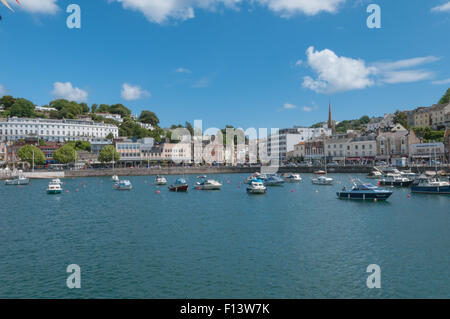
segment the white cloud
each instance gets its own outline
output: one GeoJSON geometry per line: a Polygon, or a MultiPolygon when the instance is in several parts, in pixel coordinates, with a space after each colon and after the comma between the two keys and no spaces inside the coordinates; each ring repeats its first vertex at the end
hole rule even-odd
{"type": "Polygon", "coordinates": [[[317,104],[313,102],[312,104],[314,105],[310,106],[306,106],[302,107],[302,110],[305,112],[311,112],[318,109],[318,108],[317,104]]]}
{"type": "Polygon", "coordinates": [[[191,73],[191,70],[190,70],[186,68],[180,67],[181,68],[177,68],[176,71],[178,73],[191,73]]]}
{"type": "Polygon", "coordinates": [[[88,97],[88,93],[87,92],[76,87],[73,87],[71,83],[69,82],[61,83],[63,82],[55,82],[54,85],[54,90],[52,91],[52,95],[56,98],[66,99],[70,101],[83,102],[87,101],[88,97]]]}
{"type": "Polygon", "coordinates": [[[448,1],[448,2],[442,5],[437,6],[432,8],[431,11],[434,12],[450,12],[450,1],[448,1]]]}
{"type": "Polygon", "coordinates": [[[206,76],[201,78],[193,83],[191,87],[194,88],[205,88],[209,87],[213,80],[215,76],[215,74],[211,74],[213,75],[206,76]]]}
{"type": "Polygon", "coordinates": [[[374,81],[369,77],[377,71],[374,67],[368,67],[363,60],[337,56],[334,52],[328,49],[321,51],[315,51],[313,47],[309,47],[306,52],[307,56],[307,63],[317,75],[316,80],[309,76],[304,76],[303,87],[310,89],[319,93],[330,93],[361,89],[374,85],[374,81]]]}
{"type": "MultiPolygon", "coordinates": [[[[19,0],[22,6],[21,7],[23,10],[29,12],[29,13],[46,14],[54,14],[58,12],[59,8],[57,4],[57,0],[19,0]]],[[[16,3],[14,0],[15,5],[19,7],[21,6],[16,3]]]]}
{"type": "Polygon", "coordinates": [[[345,3],[346,0],[110,0],[110,2],[118,2],[122,4],[123,8],[142,12],[149,21],[155,23],[165,23],[170,20],[180,20],[182,21],[194,18],[196,9],[201,9],[213,11],[221,6],[232,9],[238,9],[240,4],[247,3],[251,4],[256,3],[267,8],[283,17],[288,18],[296,14],[302,13],[308,15],[315,15],[321,12],[325,12],[332,13],[336,12],[341,4],[345,3]]]}
{"type": "Polygon", "coordinates": [[[283,105],[283,109],[287,109],[287,110],[291,109],[295,109],[298,107],[295,105],[290,103],[286,103],[283,105]]]}
{"type": "Polygon", "coordinates": [[[303,62],[302,60],[298,60],[297,62],[296,60],[295,66],[299,67],[300,66],[304,63],[303,62]]]}
{"type": "Polygon", "coordinates": [[[418,69],[408,69],[421,65],[434,62],[440,59],[434,56],[420,57],[390,62],[379,62],[368,65],[364,60],[338,56],[332,51],[328,49],[317,51],[313,47],[309,47],[306,53],[308,66],[317,74],[316,78],[309,76],[303,77],[303,87],[314,91],[318,93],[332,93],[364,89],[374,85],[416,82],[429,79],[433,77],[434,73],[428,70],[418,69]]]}
{"type": "Polygon", "coordinates": [[[2,96],[6,94],[6,90],[2,84],[0,84],[0,96],[2,96]]]}
{"type": "Polygon", "coordinates": [[[128,101],[131,101],[149,97],[151,97],[151,93],[147,91],[142,89],[141,88],[140,86],[136,86],[126,83],[125,82],[122,86],[121,95],[122,98],[128,101]]]}
{"type": "Polygon", "coordinates": [[[450,82],[450,78],[447,79],[443,80],[441,80],[433,81],[432,84],[436,85],[440,85],[449,84],[450,82]]]}

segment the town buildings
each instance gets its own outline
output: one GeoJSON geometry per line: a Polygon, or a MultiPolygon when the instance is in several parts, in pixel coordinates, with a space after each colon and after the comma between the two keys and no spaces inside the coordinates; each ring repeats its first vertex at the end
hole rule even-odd
{"type": "Polygon", "coordinates": [[[91,141],[94,139],[105,138],[110,134],[117,138],[119,134],[119,128],[114,125],[82,120],[60,120],[33,118],[20,118],[14,117],[0,120],[0,141],[16,141],[28,138],[33,138],[42,139],[45,141],[60,142],[75,141],[79,140],[86,141],[91,141]]]}

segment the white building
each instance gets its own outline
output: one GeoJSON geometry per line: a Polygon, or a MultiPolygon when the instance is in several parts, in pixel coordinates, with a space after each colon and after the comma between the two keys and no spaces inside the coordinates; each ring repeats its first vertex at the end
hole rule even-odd
{"type": "Polygon", "coordinates": [[[293,151],[295,145],[301,142],[305,142],[322,136],[330,136],[332,133],[332,129],[324,127],[314,128],[301,127],[295,126],[294,128],[281,129],[277,133],[270,136],[268,140],[268,151],[272,156],[276,153],[278,153],[281,159],[286,158],[288,152],[293,151]],[[278,142],[278,148],[277,145],[277,140],[278,142]]]}
{"type": "Polygon", "coordinates": [[[0,121],[0,140],[5,141],[15,141],[28,138],[37,138],[46,141],[63,142],[80,140],[87,141],[91,141],[95,139],[105,138],[111,133],[116,139],[119,135],[119,130],[117,126],[109,124],[97,123],[92,121],[74,120],[61,120],[30,118],[20,118],[15,117],[1,120],[0,121]]]}
{"type": "Polygon", "coordinates": [[[154,129],[153,125],[147,123],[137,122],[136,123],[138,124],[143,128],[147,129],[151,131],[155,130],[154,129]]]}
{"type": "Polygon", "coordinates": [[[120,114],[104,113],[96,113],[96,115],[100,116],[106,119],[111,119],[120,123],[124,122],[120,114]]]}
{"type": "Polygon", "coordinates": [[[437,160],[443,160],[445,157],[445,148],[444,143],[419,143],[415,144],[410,144],[410,157],[413,162],[417,162],[423,160],[427,160],[427,161],[436,159],[437,160]]]}
{"type": "Polygon", "coordinates": [[[35,106],[35,111],[44,112],[58,111],[57,110],[56,108],[47,107],[35,106]]]}

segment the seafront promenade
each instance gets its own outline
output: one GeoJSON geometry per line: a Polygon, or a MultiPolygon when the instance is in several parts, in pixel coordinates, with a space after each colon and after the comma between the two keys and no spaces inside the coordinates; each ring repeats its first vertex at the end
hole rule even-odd
{"type": "MultiPolygon", "coordinates": [[[[46,171],[24,172],[25,177],[34,179],[65,178],[88,177],[97,177],[117,175],[120,176],[138,176],[161,175],[203,175],[226,174],[242,174],[246,173],[250,174],[256,172],[263,172],[266,167],[256,166],[250,167],[166,167],[134,168],[98,169],[66,170],[64,171],[46,171]]],[[[353,174],[366,174],[373,170],[373,166],[338,166],[328,168],[328,172],[332,173],[353,174]]],[[[324,170],[323,166],[307,166],[303,167],[280,167],[277,172],[280,173],[313,173],[318,170],[324,170]]],[[[434,171],[436,167],[424,166],[417,167],[403,167],[398,169],[402,170],[409,169],[416,173],[422,173],[426,171],[434,171]]],[[[438,170],[450,174],[450,167],[448,165],[438,168],[438,170]]],[[[11,176],[0,176],[0,179],[5,179],[11,176]]]]}

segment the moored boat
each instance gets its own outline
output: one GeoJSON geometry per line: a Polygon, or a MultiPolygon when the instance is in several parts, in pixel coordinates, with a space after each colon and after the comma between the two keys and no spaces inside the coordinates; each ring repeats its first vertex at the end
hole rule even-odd
{"type": "Polygon", "coordinates": [[[177,178],[179,179],[176,179],[175,183],[169,186],[168,189],[173,192],[187,192],[189,187],[185,179],[181,178],[177,178]]]}
{"type": "Polygon", "coordinates": [[[25,177],[22,175],[17,175],[19,176],[14,176],[13,179],[5,181],[5,185],[9,186],[18,185],[28,185],[29,183],[29,178],[25,177]]]}
{"type": "Polygon", "coordinates": [[[296,174],[290,173],[292,174],[287,174],[287,176],[285,178],[286,182],[293,183],[297,182],[301,182],[302,180],[301,176],[299,175],[301,174],[296,174]]]}
{"type": "Polygon", "coordinates": [[[372,171],[366,175],[366,178],[369,179],[378,179],[382,177],[384,175],[378,170],[374,170],[372,171]]]}
{"type": "Polygon", "coordinates": [[[317,177],[312,179],[312,183],[318,185],[332,185],[334,181],[334,179],[323,175],[317,177]]]}
{"type": "Polygon", "coordinates": [[[450,194],[450,182],[441,180],[436,176],[432,177],[424,175],[421,175],[417,180],[412,183],[411,190],[413,193],[434,194],[442,194],[446,195],[450,194]]]}
{"type": "Polygon", "coordinates": [[[117,175],[113,175],[112,177],[112,181],[115,182],[119,182],[120,180],[118,176],[117,175]]]}
{"type": "Polygon", "coordinates": [[[132,185],[130,181],[128,180],[119,180],[119,181],[114,183],[113,186],[114,189],[119,190],[132,190],[132,185]]]}
{"type": "Polygon", "coordinates": [[[279,177],[276,175],[270,175],[272,176],[268,176],[263,182],[265,186],[281,186],[284,184],[284,180],[279,177]]]}
{"type": "Polygon", "coordinates": [[[215,180],[209,179],[198,182],[195,185],[196,188],[202,190],[219,190],[222,188],[222,184],[219,182],[215,180]]]}
{"type": "Polygon", "coordinates": [[[391,191],[382,189],[374,185],[368,183],[364,184],[359,181],[354,181],[354,185],[350,190],[345,187],[340,192],[336,192],[339,199],[365,200],[386,200],[394,193],[391,191]]]}
{"type": "Polygon", "coordinates": [[[314,174],[319,175],[326,175],[327,174],[326,171],[322,170],[318,170],[314,172],[314,174]]]}
{"type": "Polygon", "coordinates": [[[413,180],[410,179],[401,175],[395,174],[387,174],[384,178],[380,179],[379,184],[379,186],[401,187],[408,187],[412,185],[413,180]]]}
{"type": "Polygon", "coordinates": [[[48,186],[46,192],[47,190],[47,194],[53,195],[57,194],[61,194],[62,192],[62,190],[61,183],[55,183],[52,181],[51,181],[48,186]]]}
{"type": "Polygon", "coordinates": [[[158,185],[166,185],[167,183],[167,181],[165,177],[164,176],[160,176],[158,175],[155,180],[155,184],[158,185]]]}
{"type": "Polygon", "coordinates": [[[252,194],[266,194],[267,190],[266,186],[264,185],[262,180],[258,179],[253,179],[255,180],[252,180],[247,188],[247,193],[252,194]]]}

